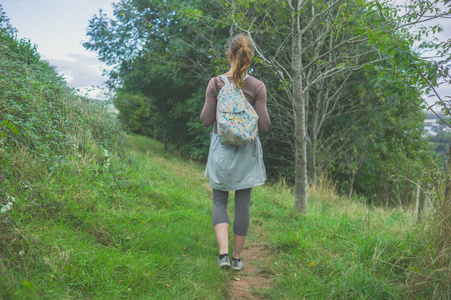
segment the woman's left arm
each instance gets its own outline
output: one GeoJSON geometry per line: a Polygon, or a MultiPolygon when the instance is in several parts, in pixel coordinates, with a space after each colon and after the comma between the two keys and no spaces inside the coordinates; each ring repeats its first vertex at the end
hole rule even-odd
{"type": "Polygon", "coordinates": [[[263,82],[259,82],[261,83],[257,86],[256,92],[255,103],[255,109],[259,117],[258,124],[260,134],[266,132],[271,124],[270,118],[267,109],[266,105],[267,99],[267,95],[266,88],[263,82]]]}

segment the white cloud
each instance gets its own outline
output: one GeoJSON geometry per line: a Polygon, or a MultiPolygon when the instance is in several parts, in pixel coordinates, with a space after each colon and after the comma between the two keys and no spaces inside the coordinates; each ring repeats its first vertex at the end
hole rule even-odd
{"type": "MultiPolygon", "coordinates": [[[[112,3],[120,0],[2,0],[2,5],[13,26],[18,29],[18,38],[28,38],[36,46],[43,59],[47,60],[52,65],[65,77],[70,85],[76,88],[83,89],[93,86],[101,85],[107,78],[102,76],[102,71],[105,65],[97,59],[96,54],[88,51],[82,46],[82,41],[87,41],[86,30],[90,19],[102,8],[108,15],[112,16],[112,3]]],[[[89,95],[97,95],[101,91],[96,88],[89,95]]]]}
{"type": "MultiPolygon", "coordinates": [[[[443,29],[443,31],[439,33],[440,32],[433,33],[428,36],[421,36],[421,42],[426,42],[434,41],[443,42],[449,40],[451,36],[450,34],[451,30],[451,20],[448,16],[447,18],[442,17],[423,22],[409,29],[412,33],[416,33],[422,27],[428,27],[430,28],[436,25],[440,25],[443,29]]],[[[447,83],[442,83],[436,90],[442,100],[450,99],[446,97],[451,96],[451,86],[447,83]]],[[[422,56],[431,60],[437,54],[433,51],[424,52],[424,50],[417,49],[422,56]]],[[[426,101],[430,104],[434,103],[439,99],[432,92],[430,96],[426,97],[426,101]]],[[[404,0],[394,0],[392,5],[401,5],[401,7],[404,7],[408,1],[404,0]]],[[[446,8],[443,4],[439,3],[435,7],[443,11],[448,11],[450,7],[446,8]]],[[[424,20],[432,14],[428,13],[420,20],[424,20]]],[[[405,13],[405,9],[401,8],[400,14],[405,13]]],[[[415,45],[418,46],[420,42],[416,42],[415,45]]]]}
{"type": "Polygon", "coordinates": [[[110,0],[64,0],[67,2],[75,2],[80,4],[84,4],[92,6],[100,7],[104,8],[111,7],[111,6],[113,2],[115,3],[119,2],[118,0],[114,1],[110,0]]]}
{"type": "Polygon", "coordinates": [[[86,55],[73,53],[74,54],[67,54],[64,59],[49,59],[50,64],[56,66],[57,72],[64,74],[67,79],[68,83],[73,86],[79,88],[89,87],[93,85],[97,85],[105,81],[107,79],[102,76],[102,71],[104,66],[94,57],[86,55]]]}
{"type": "MultiPolygon", "coordinates": [[[[82,45],[82,41],[87,41],[86,30],[90,19],[102,8],[107,15],[112,16],[112,3],[118,3],[120,0],[1,0],[2,5],[11,21],[12,25],[18,29],[19,37],[26,37],[39,46],[38,50],[42,57],[50,62],[50,64],[56,66],[57,70],[65,75],[69,84],[77,88],[84,88],[100,84],[107,79],[101,75],[101,71],[104,66],[96,57],[94,53],[87,51],[82,45]]],[[[445,30],[434,36],[442,40],[448,38],[451,31],[451,19],[441,19],[440,21],[445,30]]],[[[451,95],[451,88],[448,84],[439,88],[441,96],[451,95]]],[[[400,5],[406,0],[395,0],[400,5]]]]}

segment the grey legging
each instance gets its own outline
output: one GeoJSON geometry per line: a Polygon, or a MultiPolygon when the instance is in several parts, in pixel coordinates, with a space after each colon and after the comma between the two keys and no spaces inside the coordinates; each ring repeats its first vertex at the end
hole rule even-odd
{"type": "MultiPolygon", "coordinates": [[[[233,226],[233,230],[235,234],[246,236],[247,234],[250,222],[250,200],[251,196],[252,188],[247,188],[249,189],[237,190],[235,192],[235,216],[233,226]]],[[[229,218],[227,212],[228,197],[229,191],[221,191],[213,189],[213,193],[212,197],[213,203],[213,210],[212,214],[213,226],[221,223],[225,223],[229,224],[229,218]]]]}

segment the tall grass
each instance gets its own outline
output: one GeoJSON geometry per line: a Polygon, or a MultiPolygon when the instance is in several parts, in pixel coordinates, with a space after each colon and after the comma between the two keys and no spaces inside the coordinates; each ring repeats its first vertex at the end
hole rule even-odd
{"type": "Polygon", "coordinates": [[[414,239],[421,230],[417,226],[411,214],[397,210],[389,211],[359,203],[348,203],[347,199],[340,198],[331,190],[311,189],[309,200],[309,213],[305,216],[298,216],[293,208],[293,194],[288,187],[284,187],[279,194],[284,196],[273,199],[272,187],[266,187],[258,191],[258,198],[254,200],[254,214],[256,218],[253,223],[262,224],[275,257],[271,261],[274,278],[273,288],[263,293],[264,298],[273,299],[404,299],[413,297],[410,290],[405,284],[406,279],[416,270],[413,265],[420,253],[425,249],[421,242],[414,239]],[[269,197],[269,201],[263,200],[269,197]]]}
{"type": "MultiPolygon", "coordinates": [[[[198,167],[177,157],[165,154],[162,145],[146,142],[147,151],[129,151],[127,165],[114,155],[110,156],[110,166],[101,168],[93,161],[75,160],[70,166],[25,189],[18,187],[9,193],[18,199],[2,221],[12,223],[16,230],[9,234],[1,255],[1,274],[0,299],[60,299],[64,298],[85,299],[137,298],[180,299],[220,299],[224,294],[228,274],[217,271],[214,262],[214,242],[211,238],[212,230],[208,216],[211,212],[208,193],[204,188],[193,189],[202,175],[198,167]],[[41,194],[41,202],[33,200],[41,194]]],[[[140,149],[144,144],[137,138],[127,146],[132,149],[140,149]]],[[[36,171],[28,168],[27,173],[36,171]]]]}
{"type": "MultiPolygon", "coordinates": [[[[69,166],[27,187],[18,185],[7,192],[16,199],[13,209],[0,216],[13,225],[14,231],[8,233],[6,247],[2,254],[0,296],[6,299],[27,299],[31,298],[54,299],[100,299],[115,298],[148,299],[227,299],[227,282],[237,275],[232,272],[224,272],[215,265],[217,249],[211,224],[211,192],[207,181],[203,176],[203,166],[167,152],[160,143],[139,136],[130,136],[125,145],[126,161],[114,154],[109,157],[109,165],[100,167],[96,161],[82,158],[74,159],[69,166]],[[39,197],[48,201],[39,203],[33,200],[39,197]]],[[[412,212],[400,210],[387,210],[341,198],[327,184],[310,190],[308,215],[300,217],[294,209],[292,188],[281,181],[254,189],[251,207],[251,231],[249,239],[265,245],[270,250],[260,270],[271,277],[270,289],[253,290],[256,295],[268,299],[447,299],[436,291],[446,282],[430,266],[426,270],[420,265],[431,246],[425,236],[429,227],[417,223],[412,212]],[[435,280],[418,286],[420,278],[433,275],[435,280]]],[[[35,164],[22,171],[27,174],[39,171],[39,165],[35,164]]],[[[233,213],[233,202],[229,210],[233,213]]]]}
{"type": "Polygon", "coordinates": [[[427,193],[430,200],[428,217],[425,221],[425,229],[419,237],[427,245],[416,263],[417,269],[422,271],[416,273],[409,282],[412,288],[416,291],[421,291],[425,289],[432,289],[432,297],[439,299],[451,299],[451,186],[450,175],[451,155],[448,160],[447,173],[442,168],[437,165],[433,165],[426,171],[428,187],[427,193]]]}

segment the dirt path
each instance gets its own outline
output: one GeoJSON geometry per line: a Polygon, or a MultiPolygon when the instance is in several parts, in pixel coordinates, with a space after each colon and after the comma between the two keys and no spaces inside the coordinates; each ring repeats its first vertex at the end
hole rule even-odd
{"type": "Polygon", "coordinates": [[[268,268],[266,267],[267,259],[269,251],[262,245],[251,241],[243,250],[242,256],[244,265],[243,269],[238,272],[234,271],[235,275],[229,284],[229,299],[264,299],[257,295],[256,290],[266,289],[270,289],[270,276],[268,273],[268,268]]]}

